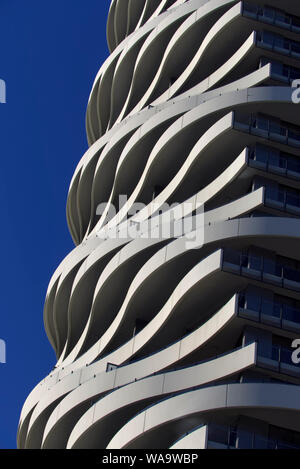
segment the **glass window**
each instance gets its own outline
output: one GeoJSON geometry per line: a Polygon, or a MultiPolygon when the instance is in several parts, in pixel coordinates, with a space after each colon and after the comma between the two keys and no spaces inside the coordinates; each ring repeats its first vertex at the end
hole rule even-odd
{"type": "Polygon", "coordinates": [[[281,36],[277,35],[273,36],[273,46],[278,48],[285,49],[289,50],[290,48],[290,42],[291,41],[287,40],[281,36]]]}
{"type": "Polygon", "coordinates": [[[278,150],[278,152],[271,150],[269,153],[269,165],[278,166],[279,166],[280,157],[280,153],[278,150]]]}
{"type": "Polygon", "coordinates": [[[261,297],[257,295],[252,294],[254,293],[247,292],[246,297],[246,308],[251,310],[259,312],[260,310],[261,297]]]}
{"type": "Polygon", "coordinates": [[[224,426],[225,427],[218,425],[209,425],[208,428],[208,440],[226,445],[228,444],[228,428],[224,426]]]}
{"type": "Polygon", "coordinates": [[[274,18],[275,14],[275,10],[273,8],[269,7],[265,7],[264,9],[263,7],[263,16],[270,18],[274,18]]]}
{"type": "Polygon", "coordinates": [[[262,116],[257,115],[259,116],[254,116],[252,120],[252,126],[256,128],[258,128],[262,130],[268,130],[269,128],[269,120],[262,116]]]}
{"type": "Polygon", "coordinates": [[[300,162],[297,158],[289,157],[287,160],[287,166],[288,170],[295,172],[300,172],[300,162]]]}
{"type": "Polygon", "coordinates": [[[275,40],[275,44],[278,40],[278,47],[285,49],[288,51],[291,51],[292,43],[291,41],[285,38],[281,38],[281,40],[277,39],[275,40]]]}
{"type": "Polygon", "coordinates": [[[282,75],[288,78],[290,77],[290,67],[286,65],[283,65],[282,68],[282,75]]]}
{"type": "Polygon", "coordinates": [[[270,127],[269,125],[270,131],[271,132],[280,134],[281,132],[281,126],[279,120],[278,122],[274,121],[270,121],[270,127]]]}
{"type": "Polygon", "coordinates": [[[300,282],[300,272],[289,267],[284,266],[283,271],[284,279],[285,277],[288,281],[289,280],[296,282],[300,282]]]}
{"type": "Polygon", "coordinates": [[[229,446],[234,447],[236,447],[237,437],[237,427],[232,425],[230,425],[229,430],[229,441],[228,439],[229,446]]]}
{"type": "Polygon", "coordinates": [[[280,361],[283,363],[292,364],[291,355],[292,357],[293,350],[288,348],[282,347],[281,348],[280,361]]]}
{"type": "Polygon", "coordinates": [[[291,24],[291,17],[288,15],[281,11],[276,10],[275,13],[275,21],[279,21],[287,24],[291,24]]]}
{"type": "Polygon", "coordinates": [[[300,28],[300,18],[298,17],[293,16],[291,21],[293,26],[298,27],[300,28]]]}
{"type": "Polygon", "coordinates": [[[285,169],[287,168],[287,159],[285,157],[281,156],[280,155],[279,162],[279,166],[280,168],[285,169]]]}
{"type": "Polygon", "coordinates": [[[280,37],[282,36],[277,36],[267,31],[263,31],[262,36],[262,40],[263,42],[272,46],[274,44],[275,40],[276,38],[277,40],[277,44],[283,46],[283,38],[280,37]]]}
{"type": "Polygon", "coordinates": [[[248,267],[251,269],[257,270],[261,270],[262,266],[262,257],[252,253],[250,253],[248,257],[248,267]]]}
{"type": "Polygon", "coordinates": [[[290,69],[290,79],[292,80],[299,79],[300,77],[300,70],[296,68],[292,67],[290,69]]]}
{"type": "Polygon", "coordinates": [[[272,360],[279,361],[280,353],[280,346],[278,345],[272,345],[272,354],[271,356],[272,360]]]}
{"type": "Polygon", "coordinates": [[[295,322],[299,323],[300,321],[300,311],[293,307],[288,305],[283,305],[283,319],[293,322],[295,322]]]}
{"type": "Polygon", "coordinates": [[[247,303],[246,296],[245,292],[241,292],[239,295],[238,300],[239,308],[247,308],[247,303]]]}
{"type": "Polygon", "coordinates": [[[300,43],[293,41],[291,43],[291,50],[293,53],[300,54],[300,43]]]}
{"type": "MultiPolygon", "coordinates": [[[[259,64],[259,68],[260,68],[264,66],[269,63],[270,63],[270,59],[265,58],[267,57],[262,57],[260,60],[259,64]]],[[[279,67],[277,66],[282,64],[278,63],[280,62],[272,62],[272,70],[274,65],[274,72],[277,73],[281,73],[281,66],[279,67]],[[280,68],[280,72],[278,69],[280,68]]]]}
{"type": "MultiPolygon", "coordinates": [[[[275,303],[265,298],[262,298],[262,304],[261,313],[267,315],[272,316],[276,315],[274,309],[275,303]]],[[[280,308],[279,311],[279,315],[278,315],[280,318],[280,308]]]]}
{"type": "Polygon", "coordinates": [[[292,205],[298,207],[299,205],[299,195],[297,190],[292,189],[288,189],[286,192],[286,203],[290,205],[292,205]]]}
{"type": "Polygon", "coordinates": [[[269,199],[282,203],[284,203],[285,199],[285,191],[283,190],[279,187],[274,185],[268,184],[266,184],[266,197],[269,199]]]}
{"type": "Polygon", "coordinates": [[[263,145],[257,145],[255,148],[255,160],[265,163],[267,163],[268,159],[268,152],[267,148],[262,146],[263,145]]]}
{"type": "Polygon", "coordinates": [[[251,13],[256,15],[258,11],[258,7],[256,5],[252,5],[247,3],[244,3],[244,11],[251,13]]]}
{"type": "Polygon", "coordinates": [[[288,138],[296,140],[300,140],[300,135],[298,130],[294,129],[289,129],[288,132],[288,138]]]}
{"type": "Polygon", "coordinates": [[[224,252],[224,262],[232,263],[238,265],[240,265],[241,258],[241,254],[240,252],[229,249],[226,249],[224,252]]]}
{"type": "Polygon", "coordinates": [[[263,269],[265,273],[267,273],[271,274],[276,275],[276,270],[277,272],[275,260],[270,258],[266,258],[268,257],[264,258],[264,262],[263,269]]]}

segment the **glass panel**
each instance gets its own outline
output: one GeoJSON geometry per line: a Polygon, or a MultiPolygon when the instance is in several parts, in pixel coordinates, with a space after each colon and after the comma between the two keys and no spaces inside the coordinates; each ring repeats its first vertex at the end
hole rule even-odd
{"type": "Polygon", "coordinates": [[[271,259],[267,258],[265,258],[264,261],[263,271],[267,273],[275,275],[276,271],[276,268],[275,261],[271,259]]]}
{"type": "Polygon", "coordinates": [[[281,318],[282,306],[280,303],[274,302],[273,305],[273,316],[279,318],[281,318]]]}
{"type": "Polygon", "coordinates": [[[249,260],[248,255],[244,254],[242,255],[241,256],[241,266],[247,268],[248,266],[249,260]]]}
{"type": "MultiPolygon", "coordinates": [[[[268,315],[270,316],[274,316],[274,304],[268,300],[263,298],[262,301],[262,311],[261,309],[262,314],[268,315]]],[[[279,315],[280,317],[280,312],[279,315]]]]}
{"type": "Polygon", "coordinates": [[[254,14],[257,14],[258,9],[256,5],[252,5],[247,3],[244,3],[244,11],[247,12],[254,14]]]}
{"type": "MultiPolygon", "coordinates": [[[[272,46],[274,43],[276,36],[273,34],[269,32],[265,31],[263,31],[261,38],[262,42],[263,42],[272,46]]],[[[283,41],[281,37],[279,36],[277,36],[279,43],[281,38],[281,43],[283,46],[283,41]]]]}
{"type": "Polygon", "coordinates": [[[289,349],[282,347],[281,349],[280,360],[283,364],[284,363],[292,365],[292,360],[291,358],[293,351],[289,349]]]}
{"type": "Polygon", "coordinates": [[[246,298],[246,305],[247,309],[248,309],[259,312],[260,310],[261,297],[260,296],[249,293],[247,293],[246,298]]]}
{"type": "Polygon", "coordinates": [[[284,429],[273,427],[276,431],[272,431],[272,427],[270,427],[270,434],[269,438],[253,432],[230,425],[224,425],[208,424],[208,440],[212,442],[223,444],[224,446],[236,448],[237,438],[240,433],[245,436],[248,443],[248,449],[295,449],[299,448],[299,444],[297,444],[297,433],[293,432],[289,435],[289,430],[285,436],[286,431],[284,429]],[[274,438],[273,434],[278,435],[279,438],[274,438]]]}
{"type": "Polygon", "coordinates": [[[272,19],[272,21],[275,17],[275,13],[274,9],[269,7],[265,7],[263,10],[263,15],[265,18],[272,19]]]}
{"type": "Polygon", "coordinates": [[[208,429],[208,440],[218,443],[226,445],[228,445],[228,428],[224,426],[224,427],[220,425],[210,425],[208,429]]]}
{"type": "Polygon", "coordinates": [[[278,193],[277,198],[278,202],[283,203],[285,202],[285,190],[284,190],[280,188],[278,191],[278,193]]]}
{"type": "Polygon", "coordinates": [[[300,70],[292,67],[290,69],[290,78],[291,80],[298,79],[300,78],[300,70]]]}
{"type": "Polygon", "coordinates": [[[269,199],[282,203],[284,203],[285,197],[285,191],[275,186],[266,185],[266,197],[269,199]]]}
{"type": "Polygon", "coordinates": [[[229,431],[229,440],[228,442],[230,447],[236,447],[237,437],[237,428],[233,426],[230,426],[229,431]]]}
{"type": "Polygon", "coordinates": [[[276,345],[274,345],[273,344],[272,349],[271,359],[275,361],[279,361],[280,353],[280,347],[276,345]]]}
{"type": "Polygon", "coordinates": [[[262,266],[262,258],[263,257],[251,254],[249,256],[249,268],[256,270],[261,270],[262,266]]]}
{"type": "Polygon", "coordinates": [[[300,311],[292,307],[287,305],[283,305],[283,319],[284,319],[288,321],[299,323],[300,321],[300,311]]]}
{"type": "Polygon", "coordinates": [[[296,27],[300,27],[300,18],[298,17],[293,16],[292,19],[292,25],[296,27]]]}
{"type": "Polygon", "coordinates": [[[252,126],[256,128],[258,128],[262,130],[268,130],[269,128],[269,122],[266,118],[259,116],[255,116],[252,121],[252,126]]]}
{"type": "Polygon", "coordinates": [[[290,72],[291,70],[289,66],[285,65],[283,65],[282,68],[282,75],[289,78],[290,76],[290,72]]]}
{"type": "Polygon", "coordinates": [[[275,440],[270,440],[269,438],[268,442],[267,449],[277,449],[277,445],[275,440]]]}
{"type": "Polygon", "coordinates": [[[269,154],[269,165],[275,166],[279,166],[280,154],[281,153],[277,153],[272,151],[269,154]]]}
{"type": "Polygon", "coordinates": [[[279,133],[281,132],[281,126],[279,122],[274,121],[270,121],[270,126],[269,124],[270,132],[279,133]]]}
{"type": "Polygon", "coordinates": [[[300,161],[298,159],[291,157],[290,156],[287,160],[287,169],[294,172],[300,172],[300,161]]]}
{"type": "Polygon", "coordinates": [[[285,157],[281,157],[279,158],[279,162],[278,166],[283,169],[286,169],[287,167],[287,159],[285,157]]]}
{"type": "Polygon", "coordinates": [[[299,132],[295,130],[289,129],[288,132],[288,138],[300,141],[300,134],[299,132]]]}
{"type": "Polygon", "coordinates": [[[284,267],[283,270],[283,274],[285,279],[290,280],[296,282],[300,282],[300,272],[297,271],[288,267],[284,267]]]}
{"type": "MultiPolygon", "coordinates": [[[[259,68],[260,68],[270,63],[270,59],[265,58],[267,57],[262,57],[260,60],[259,64],[259,68]]],[[[272,71],[273,69],[273,65],[275,66],[274,71],[276,73],[281,73],[281,64],[278,62],[272,62],[272,71]],[[276,64],[280,65],[280,67],[279,66],[277,71],[276,67],[276,64]],[[280,70],[278,69],[280,68],[280,70]]]]}
{"type": "Polygon", "coordinates": [[[240,265],[241,259],[240,260],[241,255],[239,252],[232,250],[227,250],[227,248],[224,252],[224,262],[232,263],[233,264],[240,265]]]}
{"type": "Polygon", "coordinates": [[[289,189],[290,190],[286,191],[286,203],[293,206],[299,207],[299,195],[297,191],[289,189]]]}
{"type": "Polygon", "coordinates": [[[291,24],[291,17],[283,12],[279,11],[275,11],[275,21],[279,21],[283,23],[290,24],[291,24]]]}
{"type": "Polygon", "coordinates": [[[275,35],[277,36],[273,36],[273,43],[274,47],[277,47],[283,49],[290,49],[290,41],[284,39],[283,37],[279,36],[275,35]]]}
{"type": "Polygon", "coordinates": [[[263,146],[258,145],[254,148],[253,149],[253,159],[265,163],[267,162],[268,154],[266,150],[263,146]]]}
{"type": "Polygon", "coordinates": [[[253,449],[267,449],[268,447],[268,440],[262,436],[257,434],[254,434],[253,437],[253,449]]]}
{"type": "Polygon", "coordinates": [[[291,50],[293,53],[300,54],[300,44],[297,42],[293,42],[295,41],[291,42],[291,50]]]}

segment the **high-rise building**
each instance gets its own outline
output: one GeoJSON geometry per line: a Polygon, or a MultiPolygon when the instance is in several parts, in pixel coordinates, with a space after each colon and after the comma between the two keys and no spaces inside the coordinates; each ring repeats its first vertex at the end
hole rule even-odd
{"type": "Polygon", "coordinates": [[[54,273],[47,292],[44,313],[45,329],[57,356],[57,367],[32,391],[23,408],[18,433],[19,448],[281,448],[300,447],[300,371],[297,346],[300,333],[300,120],[298,81],[300,77],[300,5],[296,0],[253,0],[112,0],[106,33],[111,54],[96,76],[88,104],[86,121],[89,149],[78,164],[70,186],[67,204],[68,225],[76,246],[54,273]]]}

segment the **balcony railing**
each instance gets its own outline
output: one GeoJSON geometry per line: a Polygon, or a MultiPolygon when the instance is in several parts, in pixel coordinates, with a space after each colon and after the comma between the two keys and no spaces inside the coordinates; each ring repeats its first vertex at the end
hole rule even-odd
{"type": "Polygon", "coordinates": [[[281,186],[277,187],[266,184],[265,187],[266,188],[265,193],[265,203],[266,205],[279,210],[283,210],[296,215],[300,216],[300,192],[289,188],[284,188],[281,186]]]}
{"type": "Polygon", "coordinates": [[[278,80],[291,85],[294,80],[300,79],[300,69],[283,63],[278,61],[274,61],[267,58],[261,58],[259,66],[260,68],[268,64],[272,65],[271,66],[271,77],[276,80],[278,80]]]}
{"type": "Polygon", "coordinates": [[[300,271],[279,262],[271,258],[261,255],[251,254],[245,254],[241,252],[226,248],[223,252],[223,258],[222,267],[224,271],[234,273],[275,285],[292,290],[300,291],[300,271]]]}
{"type": "Polygon", "coordinates": [[[271,7],[261,6],[250,4],[244,1],[243,6],[243,15],[253,19],[259,21],[279,27],[296,33],[300,33],[300,18],[286,13],[271,7]]]}
{"type": "Polygon", "coordinates": [[[248,153],[249,157],[249,165],[252,167],[275,174],[292,179],[300,180],[300,158],[278,151],[278,150],[262,146],[256,146],[249,149],[248,153]]]}
{"type": "Polygon", "coordinates": [[[288,56],[292,58],[299,59],[300,57],[300,42],[291,40],[284,37],[278,34],[275,34],[268,31],[256,31],[256,43],[258,47],[261,47],[267,50],[270,50],[276,53],[282,54],[288,56]]]}
{"type": "Polygon", "coordinates": [[[263,323],[295,332],[300,332],[300,309],[292,307],[289,305],[282,302],[271,301],[261,296],[252,295],[245,293],[240,293],[239,298],[239,315],[248,319],[263,323]]]}
{"type": "Polygon", "coordinates": [[[278,189],[270,188],[267,185],[266,189],[267,189],[265,196],[265,204],[273,208],[281,210],[286,211],[295,215],[300,215],[300,199],[299,194],[295,194],[291,193],[287,190],[278,189]]]}
{"type": "Polygon", "coordinates": [[[271,359],[279,363],[280,364],[286,364],[291,366],[293,365],[292,358],[291,358],[294,351],[294,349],[288,348],[280,345],[274,344],[272,347],[272,354],[271,359]]]}
{"type": "Polygon", "coordinates": [[[283,441],[278,439],[268,438],[265,437],[256,433],[245,430],[238,430],[236,426],[225,426],[214,424],[208,424],[208,447],[214,448],[219,447],[223,449],[236,449],[240,448],[245,449],[300,449],[300,446],[293,443],[283,441]]]}
{"type": "Polygon", "coordinates": [[[234,128],[241,131],[264,138],[294,147],[300,148],[300,128],[297,126],[287,125],[280,122],[267,116],[261,115],[256,113],[252,114],[246,114],[236,111],[234,113],[234,128]]]}

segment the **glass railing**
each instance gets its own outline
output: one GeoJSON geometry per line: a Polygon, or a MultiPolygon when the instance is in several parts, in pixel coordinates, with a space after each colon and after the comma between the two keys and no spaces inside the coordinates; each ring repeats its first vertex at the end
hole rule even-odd
{"type": "Polygon", "coordinates": [[[271,359],[279,363],[280,364],[286,364],[292,366],[296,366],[292,361],[292,355],[295,350],[290,348],[285,347],[280,345],[275,344],[273,345],[272,346],[272,352],[271,359]]]}
{"type": "Polygon", "coordinates": [[[243,254],[242,252],[229,249],[224,249],[223,254],[223,269],[236,272],[240,274],[245,274],[266,281],[274,282],[279,285],[298,290],[300,287],[300,271],[279,262],[271,258],[254,254],[243,254]],[[288,280],[288,284],[284,283],[288,280]],[[293,285],[295,283],[299,285],[293,285]]]}
{"type": "Polygon", "coordinates": [[[286,13],[271,7],[260,6],[251,4],[244,2],[243,5],[243,15],[256,20],[261,21],[265,23],[270,24],[292,31],[296,32],[300,32],[300,18],[286,13]]]}
{"type": "Polygon", "coordinates": [[[277,61],[270,61],[272,60],[266,58],[262,58],[260,61],[260,67],[262,67],[267,64],[271,64],[271,75],[273,79],[279,80],[289,84],[293,82],[295,80],[300,79],[300,69],[277,61]]]}
{"type": "Polygon", "coordinates": [[[214,424],[208,424],[208,442],[212,442],[220,444],[225,446],[228,448],[236,448],[237,442],[237,428],[234,426],[225,426],[214,424]]]}
{"type": "Polygon", "coordinates": [[[274,202],[278,203],[278,207],[281,210],[291,211],[300,214],[300,192],[292,189],[273,186],[266,184],[265,187],[265,201],[266,205],[274,206],[274,202]]]}
{"type": "Polygon", "coordinates": [[[293,443],[283,441],[278,439],[268,438],[253,432],[248,431],[243,429],[239,429],[235,426],[229,425],[229,426],[213,424],[208,424],[208,445],[218,444],[223,446],[228,449],[238,449],[236,448],[245,449],[300,449],[300,446],[293,443]]]}
{"type": "Polygon", "coordinates": [[[296,179],[300,179],[300,158],[292,155],[287,154],[271,148],[260,146],[256,146],[248,149],[249,165],[273,173],[281,175],[287,177],[296,179]]]}
{"type": "Polygon", "coordinates": [[[276,141],[287,145],[300,147],[300,128],[297,126],[283,124],[281,122],[264,115],[256,114],[246,114],[236,111],[234,113],[234,127],[238,130],[245,131],[251,134],[276,141]]]}
{"type": "Polygon", "coordinates": [[[260,47],[271,50],[278,53],[290,56],[296,58],[300,58],[300,42],[288,39],[283,36],[267,31],[256,31],[256,44],[260,47]]]}
{"type": "Polygon", "coordinates": [[[263,322],[263,316],[269,316],[275,318],[282,324],[283,321],[286,321],[298,324],[300,324],[300,309],[292,307],[289,305],[282,303],[284,302],[271,301],[261,296],[256,296],[245,293],[240,293],[239,298],[239,307],[243,310],[250,310],[256,312],[259,320],[263,322]]]}

